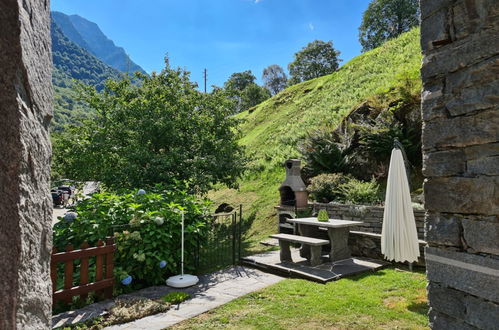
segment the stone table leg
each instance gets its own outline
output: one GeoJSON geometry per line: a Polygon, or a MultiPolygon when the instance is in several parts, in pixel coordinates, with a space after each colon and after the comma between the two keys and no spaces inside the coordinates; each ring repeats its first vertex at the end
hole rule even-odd
{"type": "MultiPolygon", "coordinates": [[[[298,224],[299,235],[309,237],[315,237],[313,236],[314,232],[314,227],[300,224],[298,224]]],[[[309,260],[310,258],[310,246],[306,245],[307,244],[302,244],[300,250],[300,256],[309,260]]]]}
{"type": "Polygon", "coordinates": [[[311,257],[310,258],[310,265],[313,267],[319,265],[321,262],[321,255],[322,247],[320,246],[310,246],[311,257]]]}
{"type": "Polygon", "coordinates": [[[330,260],[333,261],[347,259],[351,257],[351,252],[348,246],[349,227],[345,227],[343,228],[328,228],[328,233],[331,244],[330,260]]]}
{"type": "Polygon", "coordinates": [[[287,261],[292,262],[292,260],[290,248],[290,242],[282,240],[279,240],[280,250],[280,261],[283,262],[287,261]]]}

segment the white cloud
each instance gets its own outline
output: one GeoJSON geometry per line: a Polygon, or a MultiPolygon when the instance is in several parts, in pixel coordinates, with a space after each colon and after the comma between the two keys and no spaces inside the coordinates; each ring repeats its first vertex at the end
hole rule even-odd
{"type": "Polygon", "coordinates": [[[308,23],[310,24],[308,26],[311,31],[314,31],[315,27],[312,23],[308,23]]]}

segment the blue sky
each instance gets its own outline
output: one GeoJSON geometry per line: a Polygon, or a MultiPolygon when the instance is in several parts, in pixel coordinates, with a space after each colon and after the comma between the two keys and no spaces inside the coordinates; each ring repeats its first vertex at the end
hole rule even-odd
{"type": "Polygon", "coordinates": [[[181,66],[191,72],[191,79],[202,85],[204,67],[208,70],[208,84],[221,86],[232,73],[251,69],[260,82],[262,70],[268,65],[277,64],[286,69],[289,62],[293,61],[293,54],[314,40],[333,41],[334,47],[340,51],[343,63],[360,54],[360,45],[358,41],[358,29],[363,13],[370,0],[181,0],[51,0],[52,9],[68,14],[77,14],[98,24],[102,31],[119,46],[123,47],[133,60],[148,72],[160,71],[164,65],[163,58],[168,52],[172,66],[181,66]]]}

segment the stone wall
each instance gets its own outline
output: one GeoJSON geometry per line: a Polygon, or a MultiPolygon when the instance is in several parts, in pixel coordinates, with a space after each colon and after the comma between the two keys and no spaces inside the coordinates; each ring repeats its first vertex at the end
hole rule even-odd
{"type": "Polygon", "coordinates": [[[435,329],[497,329],[499,322],[499,87],[499,8],[497,0],[421,0],[421,43],[424,56],[421,72],[423,81],[422,104],[423,132],[423,172],[426,178],[424,186],[426,215],[426,240],[429,245],[426,251],[426,257],[430,311],[430,325],[435,329]]]}
{"type": "MultiPolygon", "coordinates": [[[[309,205],[315,210],[326,209],[330,218],[340,219],[345,220],[362,221],[362,225],[350,227],[351,231],[348,243],[353,256],[361,256],[378,259],[384,259],[381,249],[381,237],[384,209],[384,207],[375,206],[353,205],[327,203],[314,203],[309,205]]],[[[414,210],[414,213],[420,246],[420,254],[421,256],[416,264],[421,266],[425,266],[424,255],[424,231],[425,211],[421,210],[414,210]]]]}
{"type": "Polygon", "coordinates": [[[49,140],[48,129],[52,114],[51,66],[49,1],[23,0],[1,0],[0,5],[0,280],[0,329],[47,329],[51,327],[51,289],[49,271],[51,243],[51,207],[49,183],[51,149],[49,140]]]}
{"type": "MultiPolygon", "coordinates": [[[[314,203],[309,205],[315,210],[326,209],[330,218],[346,220],[361,221],[365,223],[351,228],[352,231],[360,231],[381,234],[383,221],[384,207],[376,206],[353,205],[329,203],[314,203]]],[[[424,240],[424,227],[425,211],[421,210],[414,210],[414,214],[415,218],[418,235],[418,239],[424,240]]]]}

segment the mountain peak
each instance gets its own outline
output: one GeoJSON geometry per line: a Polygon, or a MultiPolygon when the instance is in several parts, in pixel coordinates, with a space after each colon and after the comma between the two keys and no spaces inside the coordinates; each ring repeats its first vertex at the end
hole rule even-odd
{"type": "Polygon", "coordinates": [[[102,32],[97,24],[75,14],[71,15],[67,15],[63,13],[54,11],[51,16],[55,22],[69,39],[81,47],[87,50],[105,63],[118,70],[125,73],[133,73],[137,71],[146,73],[141,67],[132,61],[123,48],[118,46],[102,32]]]}

